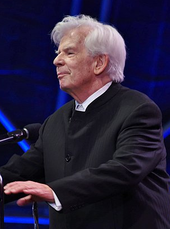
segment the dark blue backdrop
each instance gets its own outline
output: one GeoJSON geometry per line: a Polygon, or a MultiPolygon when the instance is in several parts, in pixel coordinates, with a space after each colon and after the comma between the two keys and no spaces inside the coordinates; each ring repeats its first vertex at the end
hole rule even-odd
{"type": "MultiPolygon", "coordinates": [[[[13,127],[20,128],[29,123],[40,122],[42,123],[46,117],[52,113],[65,102],[70,98],[65,94],[60,92],[58,88],[58,82],[56,77],[55,68],[52,63],[54,56],[54,46],[50,40],[50,32],[56,23],[66,15],[73,15],[81,13],[90,15],[102,21],[115,25],[126,41],[128,55],[126,64],[124,85],[136,89],[145,93],[155,101],[162,110],[165,141],[167,152],[170,151],[170,137],[169,133],[170,125],[170,67],[170,0],[139,0],[135,1],[131,0],[50,0],[31,0],[27,1],[19,0],[12,1],[8,0],[1,0],[0,5],[0,134],[6,133],[8,126],[5,125],[4,120],[11,123],[13,127]]],[[[4,164],[10,157],[14,153],[20,154],[24,151],[17,145],[10,145],[0,146],[0,165],[4,164]]],[[[6,209],[5,215],[6,215],[5,221],[10,221],[14,223],[14,218],[7,218],[13,215],[31,217],[30,206],[21,211],[15,204],[10,204],[6,209]],[[13,208],[17,209],[14,215],[13,208]]],[[[44,218],[48,217],[48,213],[44,204],[40,205],[40,213],[44,218]]],[[[168,165],[167,169],[170,173],[170,157],[168,154],[168,165]]],[[[12,224],[6,224],[6,228],[12,228],[12,224]]],[[[42,225],[42,228],[49,227],[42,225]]]]}

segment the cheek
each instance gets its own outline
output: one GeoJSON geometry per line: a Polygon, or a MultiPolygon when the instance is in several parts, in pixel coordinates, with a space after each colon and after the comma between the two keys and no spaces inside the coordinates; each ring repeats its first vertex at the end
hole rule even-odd
{"type": "Polygon", "coordinates": [[[86,59],[86,61],[84,60],[77,65],[77,67],[78,65],[81,72],[83,71],[83,70],[87,72],[85,73],[89,73],[90,72],[91,74],[93,67],[93,61],[90,59],[86,59]]]}
{"type": "Polygon", "coordinates": [[[82,82],[88,78],[93,74],[93,61],[94,60],[85,58],[81,60],[80,60],[81,58],[78,59],[78,60],[73,63],[70,63],[68,66],[69,70],[70,68],[71,75],[71,79],[69,80],[76,81],[80,81],[78,82],[82,81],[82,82]]]}
{"type": "Polygon", "coordinates": [[[93,68],[92,67],[90,62],[88,66],[87,64],[82,67],[81,72],[82,74],[86,75],[87,79],[90,75],[90,78],[93,74],[93,68]]]}

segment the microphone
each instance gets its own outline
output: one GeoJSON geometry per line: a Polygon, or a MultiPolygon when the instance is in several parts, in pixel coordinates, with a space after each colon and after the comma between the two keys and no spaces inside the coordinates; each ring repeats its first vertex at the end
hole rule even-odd
{"type": "Polygon", "coordinates": [[[35,141],[34,142],[38,139],[39,135],[39,130],[41,126],[41,124],[39,123],[32,123],[34,124],[29,124],[24,127],[23,130],[25,130],[27,134],[26,140],[27,139],[31,141],[35,141]]]}
{"type": "Polygon", "coordinates": [[[39,134],[39,130],[41,126],[41,124],[39,123],[32,123],[34,124],[30,124],[26,125],[23,129],[18,129],[7,133],[7,137],[2,139],[0,139],[0,144],[1,142],[4,143],[4,142],[11,143],[16,143],[23,140],[23,139],[27,139],[32,141],[36,141],[38,138],[39,134]]]}

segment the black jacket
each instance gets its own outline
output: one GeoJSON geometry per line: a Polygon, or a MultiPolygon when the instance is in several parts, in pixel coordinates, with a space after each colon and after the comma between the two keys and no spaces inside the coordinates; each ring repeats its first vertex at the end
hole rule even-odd
{"type": "Polygon", "coordinates": [[[161,114],[157,106],[146,96],[141,93],[124,87],[118,84],[112,84],[110,88],[102,95],[89,105],[85,113],[74,110],[74,101],[69,102],[48,118],[44,123],[40,131],[40,136],[35,145],[32,145],[31,149],[21,157],[15,156],[10,160],[8,164],[0,169],[2,175],[5,183],[14,180],[29,180],[40,181],[44,180],[54,191],[62,204],[63,208],[59,213],[50,207],[50,229],[160,229],[166,229],[170,228],[170,205],[169,178],[166,172],[166,153],[162,137],[161,114]]]}

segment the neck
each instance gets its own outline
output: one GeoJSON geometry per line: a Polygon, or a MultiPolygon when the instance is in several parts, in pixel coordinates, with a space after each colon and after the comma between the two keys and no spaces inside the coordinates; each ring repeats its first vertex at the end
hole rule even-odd
{"type": "Polygon", "coordinates": [[[94,84],[89,88],[82,89],[75,92],[75,90],[73,93],[69,93],[77,102],[81,104],[82,103],[94,93],[105,85],[109,82],[111,81],[110,77],[108,80],[104,82],[99,84],[99,83],[94,84]]]}

